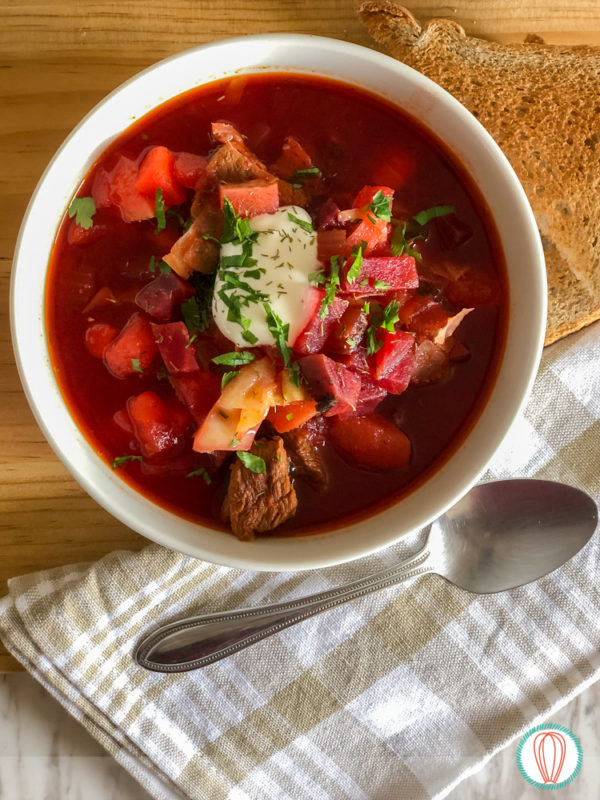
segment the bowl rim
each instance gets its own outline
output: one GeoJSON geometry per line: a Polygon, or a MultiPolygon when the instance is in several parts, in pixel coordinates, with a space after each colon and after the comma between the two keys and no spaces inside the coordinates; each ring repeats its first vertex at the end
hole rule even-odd
{"type": "MultiPolygon", "coordinates": [[[[478,480],[525,403],[532,386],[543,348],[546,317],[546,276],[542,247],[533,213],[523,189],[506,157],[483,126],[451,95],[428,78],[399,61],[367,47],[327,37],[299,34],[261,34],[225,39],[186,49],[150,66],[126,80],[97,103],[71,131],[52,158],[38,182],[24,215],[14,252],[10,291],[10,316],[12,340],[18,372],[31,409],[51,448],[87,493],[116,518],[151,541],[189,555],[226,566],[263,571],[303,570],[327,567],[364,557],[387,547],[434,520],[462,497],[478,480]],[[382,534],[383,517],[388,517],[398,504],[355,523],[308,536],[267,537],[248,543],[177,516],[149,500],[113,474],[76,425],[61,394],[51,364],[45,336],[38,342],[36,351],[22,314],[21,294],[26,270],[21,266],[49,175],[93,120],[117,98],[159,71],[201,55],[229,50],[228,56],[236,60],[236,49],[261,47],[314,49],[314,57],[345,58],[358,63],[367,61],[374,67],[423,90],[427,96],[441,102],[454,119],[479,141],[483,157],[495,163],[507,194],[518,207],[522,223],[524,261],[531,263],[531,292],[527,340],[522,343],[522,365],[510,371],[518,391],[504,392],[499,402],[497,389],[507,356],[507,343],[489,396],[463,443],[431,477],[399,501],[405,506],[412,497],[414,506],[433,484],[440,494],[428,513],[408,513],[408,520],[397,533],[389,523],[382,534]],[[49,363],[52,380],[43,387],[59,395],[51,417],[44,413],[44,399],[38,401],[41,378],[33,374],[28,356],[32,349],[49,363]],[[494,410],[498,418],[478,440],[479,454],[465,447],[492,412],[490,406],[496,397],[494,410]],[[367,530],[375,526],[379,532],[365,545],[365,537],[348,536],[348,531],[367,530]],[[182,523],[195,529],[199,542],[180,532],[175,538],[169,528],[180,529],[182,523]],[[75,461],[61,438],[67,431],[72,446],[82,448],[75,461]],[[463,471],[460,481],[448,475],[448,463],[463,471]],[[140,521],[140,509],[153,519],[140,521]],[[326,541],[337,543],[340,547],[325,547],[326,541]],[[57,419],[62,405],[63,420],[57,419]]],[[[189,89],[235,74],[274,72],[321,75],[358,86],[399,107],[401,103],[357,78],[344,77],[318,67],[306,69],[282,64],[244,65],[189,84],[189,89]]],[[[88,165],[79,169],[80,180],[110,141],[103,141],[88,153],[88,165]]],[[[470,173],[469,167],[437,131],[432,132],[470,173]]],[[[507,340],[515,307],[509,278],[510,303],[507,340]]],[[[497,226],[500,244],[507,252],[496,216],[490,207],[490,215],[497,226]]],[[[38,324],[45,332],[45,318],[37,303],[38,324]]],[[[47,258],[41,295],[44,304],[47,269],[47,258]]],[[[159,99],[149,110],[181,92],[159,99]]],[[[67,205],[58,203],[61,220],[67,205]]],[[[429,123],[420,121],[421,126],[430,129],[429,123]]],[[[67,197],[72,196],[75,187],[71,186],[67,197]]]]}

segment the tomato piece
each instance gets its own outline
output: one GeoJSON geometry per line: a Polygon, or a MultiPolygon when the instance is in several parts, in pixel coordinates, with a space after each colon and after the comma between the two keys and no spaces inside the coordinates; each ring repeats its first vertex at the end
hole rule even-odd
{"type": "Polygon", "coordinates": [[[233,207],[236,214],[245,217],[250,217],[265,213],[273,213],[279,208],[279,189],[276,181],[269,182],[259,179],[240,183],[219,184],[220,204],[222,208],[226,197],[233,207]]]}
{"type": "Polygon", "coordinates": [[[359,209],[363,209],[367,206],[372,203],[375,195],[380,191],[388,199],[393,199],[394,193],[394,189],[384,185],[378,185],[376,186],[364,186],[359,192],[355,198],[353,203],[353,207],[359,209]]]}
{"type": "Polygon", "coordinates": [[[157,354],[157,350],[150,324],[145,316],[139,312],[135,312],[129,319],[121,331],[106,348],[103,355],[105,364],[111,373],[117,378],[125,378],[148,371],[157,354]]]}
{"type": "Polygon", "coordinates": [[[183,203],[186,198],[185,190],[175,177],[175,156],[169,149],[163,146],[156,146],[149,151],[141,162],[135,184],[135,188],[140,194],[150,198],[154,202],[157,189],[161,190],[165,208],[183,203]]]}
{"type": "Polygon", "coordinates": [[[359,276],[349,284],[347,274],[352,267],[354,259],[349,259],[345,269],[345,276],[342,287],[344,291],[362,294],[384,293],[391,290],[396,291],[417,288],[419,284],[419,278],[416,266],[416,262],[413,256],[404,255],[399,257],[392,256],[363,258],[359,276]]]}
{"type": "Polygon", "coordinates": [[[405,468],[410,461],[411,447],[408,437],[391,422],[378,414],[373,413],[366,415],[353,415],[331,419],[329,431],[334,444],[361,466],[384,470],[405,468]]]}
{"type": "Polygon", "coordinates": [[[124,222],[141,221],[155,216],[155,200],[142,195],[136,188],[138,169],[136,162],[121,155],[114,168],[110,171],[100,169],[95,177],[92,189],[92,194],[97,208],[113,206],[117,207],[124,222]]]}
{"type": "Polygon", "coordinates": [[[172,397],[173,404],[167,405],[154,391],[145,391],[139,395],[130,397],[127,402],[127,412],[142,455],[147,458],[153,458],[170,451],[180,443],[180,438],[185,428],[181,414],[185,409],[180,406],[176,410],[174,404],[178,402],[172,397]]]}
{"type": "Polygon", "coordinates": [[[296,401],[283,406],[274,407],[270,409],[267,415],[267,419],[273,426],[277,432],[281,433],[289,431],[303,424],[317,414],[317,403],[313,400],[305,400],[303,401],[296,401]]]}
{"type": "Polygon", "coordinates": [[[450,302],[458,306],[467,307],[476,307],[493,303],[497,301],[499,294],[499,288],[498,281],[495,276],[477,269],[470,269],[464,276],[446,286],[445,295],[450,302]]]}
{"type": "Polygon", "coordinates": [[[363,255],[367,256],[373,254],[381,253],[386,254],[389,252],[388,247],[388,242],[391,231],[391,225],[385,221],[374,216],[370,211],[365,216],[348,236],[346,240],[345,254],[350,256],[355,247],[364,246],[363,255]],[[364,241],[367,245],[361,245],[364,241]]]}
{"type": "Polygon", "coordinates": [[[395,394],[401,394],[408,387],[415,365],[415,340],[413,335],[405,332],[392,332],[382,331],[383,346],[375,353],[373,375],[380,386],[390,393],[395,394]]]}
{"type": "Polygon", "coordinates": [[[206,176],[206,170],[207,160],[202,156],[186,152],[183,152],[175,154],[174,171],[174,178],[183,186],[190,189],[195,189],[198,185],[206,176]]]}
{"type": "Polygon", "coordinates": [[[89,353],[96,358],[103,359],[105,348],[114,340],[117,335],[117,331],[112,325],[104,323],[95,323],[88,327],[85,334],[85,346],[89,353]]]}
{"type": "Polygon", "coordinates": [[[183,321],[160,324],[151,323],[150,326],[163,361],[169,372],[174,374],[195,372],[200,369],[190,342],[189,332],[183,321]]]}

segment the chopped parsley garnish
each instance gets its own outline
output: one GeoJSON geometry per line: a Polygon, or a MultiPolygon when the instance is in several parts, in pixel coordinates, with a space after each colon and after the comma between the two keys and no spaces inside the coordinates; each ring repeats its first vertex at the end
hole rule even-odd
{"type": "Polygon", "coordinates": [[[332,256],[330,262],[330,273],[325,282],[325,296],[321,303],[321,307],[319,311],[319,316],[321,319],[325,319],[329,312],[329,308],[335,299],[336,291],[340,287],[339,268],[339,256],[332,256]]]}
{"type": "Polygon", "coordinates": [[[402,222],[396,226],[391,239],[391,248],[394,256],[399,257],[406,255],[412,256],[418,260],[421,260],[422,256],[420,252],[414,247],[415,240],[425,238],[421,235],[416,235],[409,238],[406,237],[407,227],[407,222],[402,222]]]}
{"type": "Polygon", "coordinates": [[[189,472],[186,476],[186,478],[198,477],[202,477],[204,481],[207,485],[211,485],[211,479],[206,469],[200,468],[189,472]]]}
{"type": "Polygon", "coordinates": [[[222,377],[221,384],[221,389],[224,389],[227,384],[234,378],[238,375],[238,371],[234,370],[230,370],[232,371],[225,372],[222,377]]]}
{"type": "Polygon", "coordinates": [[[208,325],[208,319],[202,313],[196,297],[190,297],[180,305],[183,319],[190,334],[195,335],[205,330],[208,325]]]}
{"type": "Polygon", "coordinates": [[[138,455],[122,455],[124,456],[117,457],[112,461],[111,466],[112,469],[115,470],[127,463],[135,461],[142,461],[142,456],[138,455]]]}
{"type": "Polygon", "coordinates": [[[375,279],[373,283],[373,285],[374,289],[379,290],[385,291],[390,288],[388,284],[384,281],[375,279]]]}
{"type": "Polygon", "coordinates": [[[311,166],[307,168],[297,170],[292,174],[288,180],[297,188],[299,188],[310,179],[316,177],[322,177],[322,172],[317,166],[311,166]]]}
{"type": "Polygon", "coordinates": [[[384,308],[380,326],[393,334],[395,330],[395,323],[399,322],[399,315],[398,315],[400,304],[397,300],[393,300],[384,308]]]}
{"type": "Polygon", "coordinates": [[[290,362],[291,351],[287,343],[289,335],[289,323],[283,324],[281,319],[272,309],[268,302],[264,302],[263,305],[265,311],[267,326],[269,331],[273,337],[275,343],[281,354],[285,366],[288,366],[290,362]]]}
{"type": "Polygon", "coordinates": [[[155,273],[157,268],[157,263],[156,259],[154,255],[152,255],[149,262],[148,267],[148,271],[151,273],[155,273]]]}
{"type": "Polygon", "coordinates": [[[140,373],[144,373],[140,363],[140,360],[136,358],[131,358],[131,365],[133,370],[140,373]]]}
{"type": "Polygon", "coordinates": [[[372,202],[367,205],[366,209],[373,212],[375,216],[387,222],[391,222],[391,202],[390,198],[386,197],[382,191],[378,190],[373,197],[372,202]]]}
{"type": "Polygon", "coordinates": [[[289,413],[285,415],[286,420],[291,421],[293,418],[293,413],[289,413]]]}
{"type": "Polygon", "coordinates": [[[316,285],[324,284],[327,280],[325,274],[323,270],[319,270],[309,274],[308,278],[310,282],[316,285]]]}
{"type": "Polygon", "coordinates": [[[383,342],[376,336],[380,326],[379,318],[373,320],[366,331],[367,354],[371,355],[375,353],[383,346],[383,342]]]}
{"type": "Polygon", "coordinates": [[[225,353],[211,359],[216,364],[230,366],[239,366],[251,363],[255,358],[255,354],[248,351],[232,351],[234,352],[225,353]]]}
{"type": "Polygon", "coordinates": [[[237,451],[237,456],[247,469],[256,474],[262,474],[266,473],[266,463],[263,459],[246,451],[237,451]]]}
{"type": "Polygon", "coordinates": [[[300,386],[300,368],[298,362],[294,362],[289,365],[289,370],[290,378],[293,384],[298,387],[300,386]]]}
{"type": "Polygon", "coordinates": [[[300,219],[292,214],[289,211],[287,215],[289,220],[293,223],[297,225],[304,230],[308,232],[313,232],[314,228],[312,222],[308,222],[300,219]]]}
{"type": "Polygon", "coordinates": [[[363,252],[367,245],[368,244],[362,240],[360,246],[353,247],[352,253],[353,261],[351,266],[348,271],[346,278],[347,282],[351,283],[355,281],[360,277],[363,260],[363,252]]]}
{"type": "Polygon", "coordinates": [[[246,241],[255,242],[259,233],[253,230],[248,219],[237,215],[233,206],[226,196],[223,204],[224,222],[224,231],[220,241],[221,244],[233,242],[234,243],[242,244],[246,241]]]}
{"type": "Polygon", "coordinates": [[[166,215],[165,210],[162,190],[158,188],[155,195],[155,215],[157,222],[157,226],[154,233],[158,233],[165,229],[166,225],[166,215]]]}
{"type": "Polygon", "coordinates": [[[181,304],[181,308],[183,319],[191,334],[200,333],[206,330],[209,326],[212,319],[211,310],[215,277],[215,273],[209,274],[196,272],[191,276],[190,281],[196,290],[196,294],[195,298],[190,298],[181,304]]]}
{"type": "Polygon", "coordinates": [[[75,217],[75,223],[87,231],[93,224],[93,217],[96,212],[95,200],[91,197],[82,197],[73,199],[68,209],[68,214],[69,218],[75,217]]]}
{"type": "Polygon", "coordinates": [[[426,210],[421,211],[414,215],[413,218],[419,225],[424,226],[433,219],[454,213],[454,207],[449,205],[445,205],[441,206],[436,206],[426,210]]]}

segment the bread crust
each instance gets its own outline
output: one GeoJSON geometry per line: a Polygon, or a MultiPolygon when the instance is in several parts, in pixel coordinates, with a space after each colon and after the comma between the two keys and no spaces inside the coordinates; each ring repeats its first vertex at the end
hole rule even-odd
{"type": "Polygon", "coordinates": [[[363,3],[358,14],[374,39],[398,59],[428,76],[456,97],[486,127],[511,162],[527,194],[543,240],[548,278],[548,312],[546,345],[600,318],[600,56],[600,47],[548,45],[532,36],[523,44],[500,44],[467,36],[463,28],[451,20],[433,19],[424,28],[406,8],[384,0],[363,3]]]}

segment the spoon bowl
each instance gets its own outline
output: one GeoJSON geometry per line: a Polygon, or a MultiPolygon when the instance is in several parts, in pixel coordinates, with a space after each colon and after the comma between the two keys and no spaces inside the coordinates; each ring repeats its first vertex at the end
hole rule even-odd
{"type": "Polygon", "coordinates": [[[134,656],[138,663],[149,670],[165,672],[180,672],[206,666],[311,616],[384,587],[403,582],[426,573],[434,572],[463,589],[477,594],[496,593],[529,583],[555,570],[575,555],[590,539],[597,527],[598,513],[596,503],[587,493],[567,485],[548,481],[519,479],[486,483],[476,486],[445,514],[432,524],[424,547],[416,554],[395,565],[335,589],[288,602],[192,617],[161,626],[141,641],[134,656]]]}

